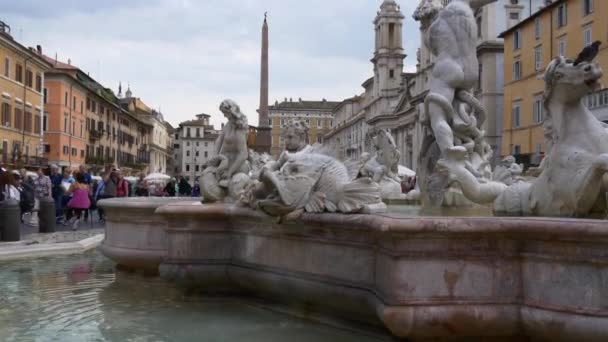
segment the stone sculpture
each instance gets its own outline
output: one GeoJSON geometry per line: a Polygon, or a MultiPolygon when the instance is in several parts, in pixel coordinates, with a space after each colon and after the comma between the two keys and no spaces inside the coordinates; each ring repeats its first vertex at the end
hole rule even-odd
{"type": "Polygon", "coordinates": [[[492,174],[492,180],[501,182],[507,185],[512,185],[515,181],[521,180],[521,176],[523,172],[523,165],[516,163],[515,157],[511,156],[507,156],[497,165],[492,174]]]}
{"type": "Polygon", "coordinates": [[[575,66],[563,57],[557,57],[548,66],[544,75],[545,86],[544,99],[544,107],[547,114],[544,123],[546,135],[549,139],[549,149],[538,178],[528,182],[517,182],[510,186],[497,182],[481,182],[466,168],[464,155],[453,159],[445,159],[438,162],[439,169],[448,176],[450,182],[457,182],[462,187],[465,197],[477,203],[493,203],[495,212],[501,214],[551,216],[573,216],[582,217],[605,213],[606,205],[604,176],[608,173],[608,134],[604,127],[585,106],[583,99],[590,92],[597,90],[600,86],[599,81],[603,73],[598,64],[585,62],[575,66]]]}
{"type": "Polygon", "coordinates": [[[472,7],[479,7],[495,0],[454,0],[443,9],[438,1],[426,0],[421,2],[414,15],[415,19],[420,21],[425,32],[425,43],[435,58],[435,63],[429,83],[430,90],[425,100],[426,119],[431,131],[422,145],[419,175],[423,197],[423,203],[435,206],[444,205],[462,205],[468,202],[457,198],[448,199],[445,193],[460,194],[460,189],[449,189],[446,177],[436,172],[435,166],[439,159],[465,159],[467,169],[479,179],[489,179],[491,175],[489,159],[492,155],[492,150],[485,140],[485,133],[481,128],[485,120],[486,114],[480,103],[472,94],[472,90],[478,81],[478,62],[476,53],[477,35],[477,25],[472,7]]]}
{"type": "Polygon", "coordinates": [[[361,178],[353,181],[349,180],[349,173],[345,165],[332,157],[312,151],[301,151],[296,153],[284,152],[281,159],[274,166],[279,168],[274,171],[266,165],[260,174],[260,180],[252,183],[241,198],[241,202],[275,216],[298,215],[304,212],[320,213],[325,211],[346,213],[361,212],[384,212],[386,207],[381,200],[379,189],[379,185],[368,178],[361,178]]]}
{"type": "Polygon", "coordinates": [[[224,201],[232,201],[236,200],[249,181],[250,166],[248,160],[248,152],[247,141],[248,129],[247,118],[240,110],[239,106],[232,100],[224,100],[220,105],[220,110],[229,121],[224,126],[216,142],[216,147],[215,156],[210,159],[204,167],[201,178],[201,190],[205,201],[209,202],[224,201]]]}
{"type": "Polygon", "coordinates": [[[371,159],[369,154],[362,155],[362,164],[356,178],[366,177],[370,178],[380,186],[380,192],[383,199],[401,199],[405,198],[401,190],[401,180],[398,175],[398,164],[400,157],[400,153],[396,146],[395,142],[389,130],[385,130],[381,129],[376,132],[371,140],[375,149],[375,154],[371,159]]]}

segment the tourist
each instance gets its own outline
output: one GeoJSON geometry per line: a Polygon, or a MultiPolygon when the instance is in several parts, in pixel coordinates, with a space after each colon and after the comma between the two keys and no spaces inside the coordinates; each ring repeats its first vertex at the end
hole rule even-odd
{"type": "Polygon", "coordinates": [[[180,176],[179,187],[179,195],[182,196],[190,196],[192,191],[192,189],[190,185],[183,175],[181,178],[180,176]]]}
{"type": "Polygon", "coordinates": [[[116,190],[116,197],[128,197],[129,195],[129,182],[124,179],[124,175],[119,171],[118,172],[118,180],[116,190]]]}
{"type": "Polygon", "coordinates": [[[201,190],[199,184],[195,184],[192,190],[192,197],[200,197],[201,195],[201,190]]]}
{"type": "MultiPolygon", "coordinates": [[[[34,182],[34,186],[35,204],[34,211],[39,211],[40,200],[44,198],[52,198],[52,184],[50,178],[46,176],[42,167],[37,168],[37,178],[34,182]]],[[[38,215],[31,215],[31,218],[29,224],[33,226],[38,226],[38,215]]]]}
{"type": "Polygon", "coordinates": [[[93,184],[92,183],[92,177],[87,166],[83,164],[82,163],[79,167],[79,172],[83,174],[84,175],[85,183],[89,185],[93,184]]]}
{"type": "Polygon", "coordinates": [[[18,184],[13,173],[9,171],[4,171],[2,174],[2,179],[0,180],[2,196],[2,200],[13,199],[20,201],[20,194],[18,188],[18,184]]]}
{"type": "Polygon", "coordinates": [[[83,173],[77,172],[75,175],[75,180],[67,191],[68,194],[73,196],[67,205],[68,209],[66,216],[66,221],[65,225],[71,224],[73,231],[77,229],[83,212],[90,208],[91,204],[89,196],[90,190],[90,186],[87,184],[83,173]]]}
{"type": "Polygon", "coordinates": [[[171,179],[167,184],[164,189],[165,195],[171,197],[175,197],[176,195],[176,183],[174,179],[171,179]]]}
{"type": "Polygon", "coordinates": [[[17,189],[19,190],[20,196],[21,222],[23,223],[23,217],[26,213],[30,213],[34,210],[35,206],[35,192],[34,187],[33,180],[29,179],[29,181],[22,179],[21,174],[15,172],[14,177],[17,184],[17,189]]]}
{"type": "MultiPolygon", "coordinates": [[[[117,189],[119,180],[117,171],[112,165],[106,166],[106,172],[102,178],[103,182],[103,191],[99,195],[98,199],[102,199],[115,198],[117,195],[117,189]]],[[[105,217],[103,209],[100,207],[98,207],[98,213],[100,217],[100,221],[103,222],[105,221],[105,217]]]]}
{"type": "Polygon", "coordinates": [[[148,196],[149,195],[147,182],[145,179],[143,174],[140,174],[137,182],[135,188],[135,196],[144,197],[148,196]]]}
{"type": "Polygon", "coordinates": [[[61,182],[63,177],[58,166],[54,164],[51,167],[51,171],[50,178],[52,186],[52,196],[55,202],[55,206],[56,218],[57,223],[61,223],[60,222],[63,216],[63,212],[61,204],[61,200],[64,192],[61,186],[61,182]]]}

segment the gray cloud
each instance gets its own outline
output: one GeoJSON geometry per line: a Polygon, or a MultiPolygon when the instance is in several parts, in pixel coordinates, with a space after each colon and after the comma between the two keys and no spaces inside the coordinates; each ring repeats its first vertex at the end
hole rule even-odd
{"type": "MultiPolygon", "coordinates": [[[[381,1],[315,0],[119,0],[89,1],[65,0],[20,0],[0,5],[1,19],[12,25],[14,37],[30,47],[41,43],[46,54],[64,61],[68,59],[106,86],[116,89],[119,81],[130,83],[134,94],[154,108],[161,108],[167,120],[173,124],[189,119],[196,113],[205,112],[212,114],[216,125],[223,119],[216,108],[223,98],[232,98],[240,103],[252,123],[257,123],[255,113],[258,103],[261,23],[264,11],[269,11],[270,39],[270,100],[292,98],[339,100],[361,92],[360,84],[372,74],[373,21],[381,1]]],[[[419,29],[411,17],[416,1],[400,0],[405,17],[404,40],[407,55],[406,70],[412,70],[415,65],[415,52],[419,44],[419,29]]]]}

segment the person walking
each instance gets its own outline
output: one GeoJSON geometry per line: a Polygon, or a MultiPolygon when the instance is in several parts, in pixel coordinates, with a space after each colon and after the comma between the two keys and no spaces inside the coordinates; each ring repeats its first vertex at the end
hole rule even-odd
{"type": "Polygon", "coordinates": [[[55,164],[50,165],[51,171],[50,177],[52,188],[52,196],[54,200],[55,204],[55,210],[56,222],[59,223],[61,222],[63,216],[63,212],[61,202],[62,197],[64,192],[61,186],[62,179],[63,177],[58,166],[55,164]]]}
{"type": "Polygon", "coordinates": [[[124,175],[120,172],[118,174],[118,180],[116,190],[116,197],[128,197],[129,195],[129,183],[124,179],[124,175]]]}
{"type": "MultiPolygon", "coordinates": [[[[103,183],[103,192],[100,192],[99,197],[100,200],[103,199],[113,198],[117,196],[118,174],[116,169],[111,165],[106,168],[106,174],[102,177],[103,183]]],[[[100,217],[100,222],[105,222],[105,214],[102,208],[98,206],[98,213],[100,217]]]]}
{"type": "MultiPolygon", "coordinates": [[[[36,180],[34,180],[34,186],[35,202],[34,211],[39,211],[40,200],[48,197],[52,198],[52,183],[49,176],[45,175],[44,170],[41,166],[37,170],[37,174],[38,176],[36,180]]],[[[33,226],[38,226],[38,215],[32,215],[29,224],[33,226]]]]}
{"type": "Polygon", "coordinates": [[[68,209],[66,217],[66,225],[71,224],[73,230],[77,230],[83,212],[90,208],[91,204],[89,196],[90,192],[90,187],[87,183],[83,173],[77,172],[75,176],[75,181],[71,185],[66,194],[73,195],[67,205],[68,209]]]}

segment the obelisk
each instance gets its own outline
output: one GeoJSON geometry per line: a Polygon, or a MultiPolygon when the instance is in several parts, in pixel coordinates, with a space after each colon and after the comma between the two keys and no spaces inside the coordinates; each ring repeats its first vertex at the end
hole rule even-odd
{"type": "Polygon", "coordinates": [[[256,137],[256,148],[257,152],[263,152],[270,153],[271,143],[271,128],[269,122],[268,104],[269,88],[269,72],[268,65],[269,61],[268,54],[268,49],[269,43],[268,32],[267,15],[265,12],[262,30],[261,66],[260,87],[260,103],[258,111],[259,116],[258,129],[256,137]]]}

